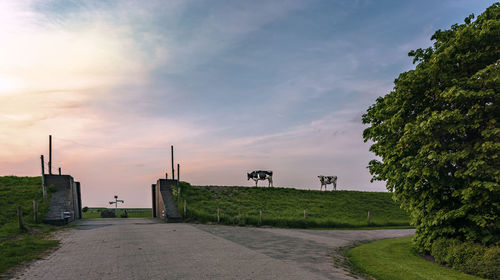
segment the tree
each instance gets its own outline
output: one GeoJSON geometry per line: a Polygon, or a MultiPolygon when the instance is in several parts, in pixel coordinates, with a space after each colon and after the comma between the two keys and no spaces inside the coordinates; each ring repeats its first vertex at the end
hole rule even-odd
{"type": "Polygon", "coordinates": [[[417,227],[415,242],[420,251],[429,251],[433,241],[440,237],[479,242],[485,245],[500,244],[500,104],[500,3],[495,3],[475,20],[473,15],[466,18],[464,24],[451,26],[449,30],[437,30],[431,38],[434,42],[432,47],[408,52],[416,66],[414,70],[402,73],[395,80],[393,90],[383,97],[379,97],[363,116],[363,123],[370,125],[363,133],[364,141],[373,141],[370,150],[382,160],[371,160],[368,166],[374,180],[385,180],[389,191],[393,191],[393,196],[410,214],[412,223],[417,227]]]}

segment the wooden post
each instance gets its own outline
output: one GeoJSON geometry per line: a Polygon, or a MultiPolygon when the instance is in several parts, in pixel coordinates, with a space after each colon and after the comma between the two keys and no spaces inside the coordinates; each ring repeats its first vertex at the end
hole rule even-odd
{"type": "Polygon", "coordinates": [[[177,164],[177,179],[179,185],[180,175],[180,166],[181,165],[177,164]]]}
{"type": "Polygon", "coordinates": [[[187,202],[188,201],[184,200],[184,217],[188,216],[187,215],[187,202]]]}
{"type": "Polygon", "coordinates": [[[58,168],[59,175],[61,175],[61,167],[58,168]]]}
{"type": "Polygon", "coordinates": [[[171,158],[172,174],[172,179],[175,180],[174,165],[174,149],[172,144],[171,146],[171,158]]]}
{"type": "Polygon", "coordinates": [[[168,173],[165,173],[165,178],[168,179],[168,173]]]}
{"type": "Polygon", "coordinates": [[[220,221],[220,209],[221,208],[217,207],[217,223],[221,222],[220,221]]]}
{"type": "Polygon", "coordinates": [[[370,223],[370,211],[368,211],[367,216],[367,222],[369,226],[370,223]]]}
{"type": "Polygon", "coordinates": [[[19,227],[22,231],[24,229],[23,220],[22,211],[22,207],[20,206],[17,207],[17,211],[18,219],[19,227]]]}
{"type": "Polygon", "coordinates": [[[53,136],[49,135],[49,160],[48,164],[49,174],[52,175],[52,137],[53,136]]]}
{"type": "Polygon", "coordinates": [[[45,202],[46,198],[46,190],[44,180],[44,171],[45,173],[44,164],[44,157],[45,156],[41,155],[41,169],[42,175],[41,173],[42,177],[42,189],[43,199],[45,202]]]}
{"type": "Polygon", "coordinates": [[[304,210],[304,219],[306,219],[307,213],[305,209],[304,210]]]}
{"type": "Polygon", "coordinates": [[[33,204],[34,218],[35,223],[38,224],[38,205],[36,200],[33,200],[33,204]]]}
{"type": "Polygon", "coordinates": [[[263,224],[262,223],[262,209],[260,209],[259,214],[259,225],[263,224]]]}

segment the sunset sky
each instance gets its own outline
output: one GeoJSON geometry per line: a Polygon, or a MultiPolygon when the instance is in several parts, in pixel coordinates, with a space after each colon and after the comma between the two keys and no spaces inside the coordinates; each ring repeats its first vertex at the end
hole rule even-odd
{"type": "Polygon", "coordinates": [[[389,93],[398,74],[414,67],[407,54],[410,50],[431,46],[430,38],[435,30],[448,28],[472,13],[478,15],[494,2],[485,0],[407,1],[332,0],[314,1],[48,1],[0,0],[0,175],[40,176],[40,154],[48,158],[48,134],[53,135],[53,165],[82,183],[83,206],[106,206],[115,194],[125,201],[124,207],[150,207],[150,185],[170,170],[170,145],[175,145],[175,162],[181,164],[181,179],[196,185],[252,185],[245,173],[257,169],[274,170],[274,186],[319,189],[318,175],[338,175],[338,190],[386,191],[384,182],[370,183],[370,175],[366,167],[374,155],[368,151],[369,143],[363,143],[361,116],[377,97],[389,93]]]}

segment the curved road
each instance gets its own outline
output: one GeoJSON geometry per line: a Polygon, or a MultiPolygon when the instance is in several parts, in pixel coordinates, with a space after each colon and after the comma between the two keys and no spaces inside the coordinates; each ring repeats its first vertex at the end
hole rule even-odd
{"type": "Polygon", "coordinates": [[[334,266],[336,249],[355,241],[406,236],[414,233],[414,230],[407,229],[399,230],[311,230],[239,227],[193,224],[164,224],[152,219],[98,219],[82,220],[77,223],[77,227],[60,233],[61,247],[43,259],[34,262],[23,271],[19,271],[14,277],[20,279],[194,279],[354,279],[341,269],[334,266]]]}

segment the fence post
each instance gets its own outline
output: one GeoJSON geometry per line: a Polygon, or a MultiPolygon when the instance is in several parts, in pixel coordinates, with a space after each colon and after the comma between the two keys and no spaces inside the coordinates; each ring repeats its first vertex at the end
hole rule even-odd
{"type": "Polygon", "coordinates": [[[24,228],[23,222],[22,211],[22,207],[20,206],[17,207],[17,211],[18,219],[19,227],[22,231],[24,228]]]}
{"type": "Polygon", "coordinates": [[[260,209],[259,214],[259,225],[263,224],[262,223],[262,209],[260,209]]]}
{"type": "Polygon", "coordinates": [[[34,218],[35,223],[38,224],[38,205],[36,200],[33,200],[33,204],[34,218]]]}
{"type": "Polygon", "coordinates": [[[304,219],[306,219],[307,215],[307,213],[305,209],[304,210],[304,219]]]}
{"type": "Polygon", "coordinates": [[[369,226],[370,223],[370,211],[368,211],[367,216],[367,222],[369,226]]]}
{"type": "Polygon", "coordinates": [[[220,221],[220,209],[221,208],[217,207],[217,223],[221,222],[220,221]]]}
{"type": "Polygon", "coordinates": [[[187,213],[187,202],[188,201],[184,200],[184,217],[186,217],[187,213]]]}

